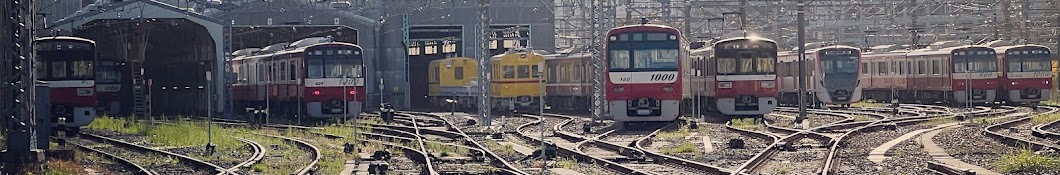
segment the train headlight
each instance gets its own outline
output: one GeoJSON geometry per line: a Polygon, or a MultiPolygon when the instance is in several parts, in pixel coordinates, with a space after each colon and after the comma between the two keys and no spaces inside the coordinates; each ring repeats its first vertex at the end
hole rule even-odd
{"type": "Polygon", "coordinates": [[[664,87],[661,89],[665,92],[673,92],[674,90],[675,89],[671,86],[667,86],[665,87],[664,87]]]}
{"type": "Polygon", "coordinates": [[[1017,85],[1019,84],[1015,81],[1013,81],[1012,80],[1011,85],[1017,85]]]}
{"type": "Polygon", "coordinates": [[[775,86],[775,81],[763,81],[760,83],[761,87],[766,88],[774,88],[775,86]]]}
{"type": "Polygon", "coordinates": [[[733,86],[732,82],[719,82],[718,85],[719,88],[732,88],[733,86]]]}
{"type": "Polygon", "coordinates": [[[1050,82],[1047,80],[1046,80],[1042,82],[1044,83],[1042,84],[1049,85],[1050,82]]]}
{"type": "Polygon", "coordinates": [[[616,93],[620,93],[624,92],[624,88],[622,87],[617,87],[612,90],[616,93]]]}

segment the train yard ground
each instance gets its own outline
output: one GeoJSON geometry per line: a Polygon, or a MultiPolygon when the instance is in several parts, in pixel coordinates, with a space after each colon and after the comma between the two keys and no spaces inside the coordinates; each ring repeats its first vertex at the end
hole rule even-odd
{"type": "Polygon", "coordinates": [[[544,171],[548,174],[956,174],[968,172],[979,174],[1060,174],[1060,107],[1048,105],[1025,106],[986,105],[968,109],[933,105],[901,104],[896,110],[878,104],[859,104],[849,108],[809,109],[806,122],[796,124],[797,108],[781,108],[760,118],[737,118],[710,115],[706,118],[683,117],[674,122],[621,124],[606,120],[596,125],[586,116],[547,113],[543,115],[523,114],[494,118],[491,126],[484,126],[477,116],[465,113],[397,111],[392,121],[384,121],[378,113],[365,113],[346,122],[327,122],[311,125],[249,123],[239,120],[207,120],[179,117],[150,120],[141,120],[119,117],[101,117],[75,135],[60,135],[51,139],[54,147],[73,150],[73,157],[48,161],[49,170],[60,174],[374,174],[380,170],[391,174],[539,174],[544,171]],[[583,126],[592,126],[591,132],[584,132],[583,126]]]}

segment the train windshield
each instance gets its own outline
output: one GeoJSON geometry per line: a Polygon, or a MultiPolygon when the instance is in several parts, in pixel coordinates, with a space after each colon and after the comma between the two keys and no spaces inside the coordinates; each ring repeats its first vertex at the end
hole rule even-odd
{"type": "Polygon", "coordinates": [[[104,84],[111,84],[120,83],[121,77],[119,63],[112,61],[101,61],[99,65],[98,71],[96,75],[96,79],[97,83],[104,84]]]}
{"type": "Polygon", "coordinates": [[[36,61],[36,76],[42,80],[93,80],[92,61],[83,60],[73,61],[61,61],[57,60],[55,61],[36,61]]]}
{"type": "Polygon", "coordinates": [[[1051,70],[1050,63],[1050,56],[1048,50],[1040,49],[1042,50],[1029,50],[1009,51],[1006,55],[1005,61],[1008,69],[1006,70],[1009,72],[1034,72],[1049,71],[1051,70]]]}
{"type": "Polygon", "coordinates": [[[351,50],[320,50],[316,51],[307,51],[307,64],[308,78],[341,78],[348,77],[353,78],[362,76],[363,69],[363,65],[360,59],[357,59],[359,55],[353,55],[355,52],[351,50]]]}
{"type": "Polygon", "coordinates": [[[830,74],[850,74],[850,75],[858,73],[858,65],[857,56],[823,56],[820,62],[822,71],[827,75],[830,74]]]}
{"type": "Polygon", "coordinates": [[[612,39],[608,44],[608,52],[609,66],[611,71],[674,71],[678,69],[678,63],[680,55],[679,44],[674,35],[666,33],[626,33],[613,36],[612,39]]]}
{"type": "Polygon", "coordinates": [[[953,73],[969,73],[992,72],[998,72],[998,67],[997,58],[993,51],[989,51],[981,50],[975,51],[955,51],[953,54],[953,73]]]}
{"type": "Polygon", "coordinates": [[[717,69],[719,75],[741,75],[764,74],[770,74],[775,73],[775,51],[758,51],[751,50],[747,51],[739,51],[738,53],[724,54],[726,52],[723,52],[716,54],[717,60],[717,69]]]}

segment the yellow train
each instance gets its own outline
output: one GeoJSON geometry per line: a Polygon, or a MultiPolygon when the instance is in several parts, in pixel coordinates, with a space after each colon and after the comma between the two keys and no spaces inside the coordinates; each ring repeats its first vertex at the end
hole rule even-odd
{"type": "MultiPolygon", "coordinates": [[[[491,108],[498,111],[517,110],[522,111],[536,109],[539,103],[538,97],[542,92],[540,81],[544,81],[543,73],[538,70],[544,70],[544,56],[539,53],[523,50],[518,50],[491,57],[492,73],[492,80],[490,84],[491,108]]],[[[477,88],[478,64],[476,59],[464,57],[456,57],[436,60],[429,63],[429,90],[428,99],[434,108],[446,109],[452,106],[446,100],[457,100],[457,108],[466,110],[478,108],[477,96],[480,92],[477,88]]]]}

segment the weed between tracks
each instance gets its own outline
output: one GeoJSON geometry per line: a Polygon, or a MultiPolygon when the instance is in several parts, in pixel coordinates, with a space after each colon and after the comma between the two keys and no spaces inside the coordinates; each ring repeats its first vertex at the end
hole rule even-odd
{"type": "Polygon", "coordinates": [[[762,130],[765,128],[764,124],[761,119],[757,118],[735,118],[730,121],[732,126],[736,128],[738,128],[746,130],[762,130]]]}
{"type": "Polygon", "coordinates": [[[925,125],[935,125],[935,126],[944,124],[949,123],[956,122],[956,120],[952,118],[932,118],[931,120],[923,123],[925,125]]]}
{"type": "Polygon", "coordinates": [[[425,146],[426,146],[428,150],[431,150],[431,153],[437,153],[439,157],[458,156],[464,156],[469,154],[469,150],[462,148],[451,146],[436,142],[427,142],[425,146]]]}
{"type": "Polygon", "coordinates": [[[863,121],[868,121],[873,120],[873,119],[867,116],[863,115],[855,115],[852,117],[854,121],[858,122],[863,121]]]}
{"type": "MultiPolygon", "coordinates": [[[[172,125],[167,124],[155,125],[145,122],[113,118],[108,116],[102,116],[95,119],[87,128],[94,130],[111,131],[126,134],[132,134],[146,136],[150,142],[154,144],[175,147],[202,146],[209,142],[207,135],[207,127],[205,122],[183,121],[163,121],[172,125]]],[[[224,152],[240,148],[245,145],[238,140],[230,137],[232,133],[214,125],[212,136],[212,143],[217,146],[218,152],[224,152]]]]}
{"type": "Polygon", "coordinates": [[[675,147],[663,148],[662,151],[664,154],[668,154],[689,153],[693,153],[697,155],[697,156],[702,152],[696,151],[698,150],[695,144],[686,142],[675,147]]]}
{"type": "Polygon", "coordinates": [[[1041,155],[1027,149],[1015,151],[1002,155],[1000,159],[991,164],[1001,171],[1006,173],[1023,172],[1031,172],[1054,171],[1060,170],[1060,159],[1054,155],[1041,155]]]}
{"type": "Polygon", "coordinates": [[[852,102],[851,107],[870,108],[879,108],[884,106],[884,104],[880,103],[876,103],[875,100],[871,99],[866,99],[859,102],[853,103],[852,102]]]}
{"type": "Polygon", "coordinates": [[[1035,124],[1045,124],[1054,121],[1060,120],[1060,114],[1056,114],[1054,113],[1055,114],[1039,115],[1033,116],[1032,121],[1035,124]]]}
{"type": "Polygon", "coordinates": [[[574,167],[578,164],[576,160],[571,157],[558,157],[555,161],[555,167],[557,167],[566,169],[570,169],[572,170],[576,168],[574,167]]]}

